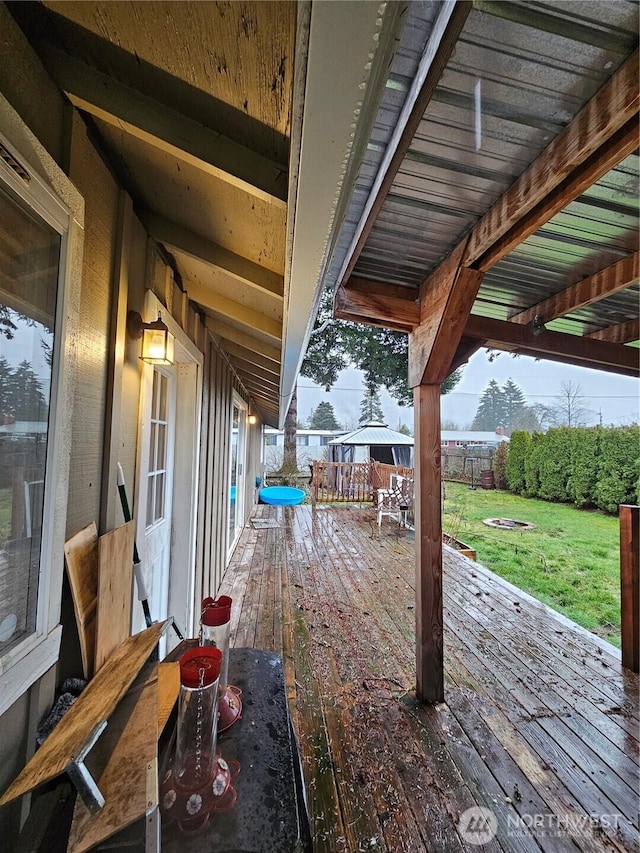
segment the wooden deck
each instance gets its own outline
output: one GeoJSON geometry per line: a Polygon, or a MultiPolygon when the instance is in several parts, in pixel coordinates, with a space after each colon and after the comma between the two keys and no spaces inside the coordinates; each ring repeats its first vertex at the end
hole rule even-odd
{"type": "Polygon", "coordinates": [[[379,533],[373,509],[303,507],[256,507],[252,515],[279,525],[268,529],[245,528],[220,590],[233,597],[232,644],[275,650],[284,656],[290,708],[298,736],[306,783],[314,851],[565,851],[638,850],[638,678],[622,668],[616,651],[474,563],[446,548],[444,580],[446,703],[425,709],[415,699],[413,534],[386,520],[379,533]]]}

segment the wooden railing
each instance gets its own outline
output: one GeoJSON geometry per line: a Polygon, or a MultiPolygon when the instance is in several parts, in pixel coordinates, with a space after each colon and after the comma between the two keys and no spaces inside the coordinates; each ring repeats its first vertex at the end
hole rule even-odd
{"type": "Polygon", "coordinates": [[[377,489],[389,487],[391,475],[396,474],[406,477],[413,477],[413,468],[389,465],[373,461],[357,463],[337,462],[328,462],[315,460],[313,464],[312,485],[313,501],[325,503],[343,502],[348,503],[376,503],[377,489]]]}

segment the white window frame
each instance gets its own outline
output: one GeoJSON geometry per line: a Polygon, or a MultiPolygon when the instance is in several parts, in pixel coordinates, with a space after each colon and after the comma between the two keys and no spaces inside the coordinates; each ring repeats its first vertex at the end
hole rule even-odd
{"type": "Polygon", "coordinates": [[[77,329],[79,286],[74,294],[71,280],[78,281],[81,264],[83,203],[77,191],[2,99],[0,103],[0,120],[5,119],[13,126],[14,136],[28,142],[31,155],[35,157],[39,170],[0,132],[0,143],[30,175],[28,183],[0,158],[0,182],[2,186],[61,236],[60,258],[55,319],[46,462],[43,518],[35,631],[0,657],[0,716],[58,661],[62,629],[60,620],[69,465],[69,456],[73,399],[73,362],[77,329]],[[64,201],[41,176],[42,172],[55,179],[55,185],[66,197],[64,201]]]}

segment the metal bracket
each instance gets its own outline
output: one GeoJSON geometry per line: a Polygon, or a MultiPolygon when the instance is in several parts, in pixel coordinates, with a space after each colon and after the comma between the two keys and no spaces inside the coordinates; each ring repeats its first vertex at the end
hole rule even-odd
{"type": "Polygon", "coordinates": [[[94,728],[85,744],[79,753],[66,767],[66,771],[90,813],[95,814],[104,806],[105,800],[95,781],[84,763],[86,757],[106,727],[108,721],[104,720],[94,728]]]}
{"type": "Polygon", "coordinates": [[[158,765],[157,758],[147,764],[146,785],[147,806],[145,818],[145,853],[159,853],[160,849],[160,831],[161,825],[159,809],[158,778],[158,765]]]}

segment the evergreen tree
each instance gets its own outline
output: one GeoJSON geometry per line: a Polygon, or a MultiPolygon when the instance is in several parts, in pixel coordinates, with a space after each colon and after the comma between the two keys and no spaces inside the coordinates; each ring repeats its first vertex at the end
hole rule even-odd
{"type": "Polygon", "coordinates": [[[509,378],[502,388],[504,411],[504,422],[496,426],[502,425],[509,434],[513,430],[517,422],[518,417],[524,409],[526,404],[526,399],[521,389],[509,378]]]}
{"type": "Polygon", "coordinates": [[[368,385],[365,390],[365,394],[361,402],[360,409],[359,425],[364,425],[373,422],[384,422],[384,415],[382,409],[378,389],[373,385],[368,385]]]}
{"type": "Polygon", "coordinates": [[[4,416],[9,416],[13,415],[12,404],[9,397],[10,391],[10,383],[13,372],[7,360],[4,356],[0,356],[0,419],[4,416]]]}
{"type": "MultiPolygon", "coordinates": [[[[364,374],[365,385],[377,388],[385,387],[393,398],[403,406],[413,405],[413,391],[408,385],[408,336],[401,332],[333,319],[333,294],[329,289],[324,294],[302,367],[301,374],[329,390],[335,383],[341,371],[349,367],[360,369],[364,374]]],[[[456,370],[441,384],[441,393],[445,394],[452,390],[462,376],[462,370],[456,370]]]]}
{"type": "Polygon", "coordinates": [[[495,380],[491,380],[489,384],[481,396],[476,414],[472,423],[472,430],[477,430],[494,431],[500,426],[504,426],[506,419],[506,409],[503,391],[495,380]]]}
{"type": "Polygon", "coordinates": [[[48,404],[42,392],[42,386],[28,361],[23,360],[7,380],[7,394],[9,413],[19,421],[46,421],[48,416],[48,404]]]}
{"type": "Polygon", "coordinates": [[[313,411],[309,420],[309,428],[321,430],[335,430],[340,429],[336,419],[333,407],[330,402],[324,401],[318,404],[317,408],[313,411]]]}

